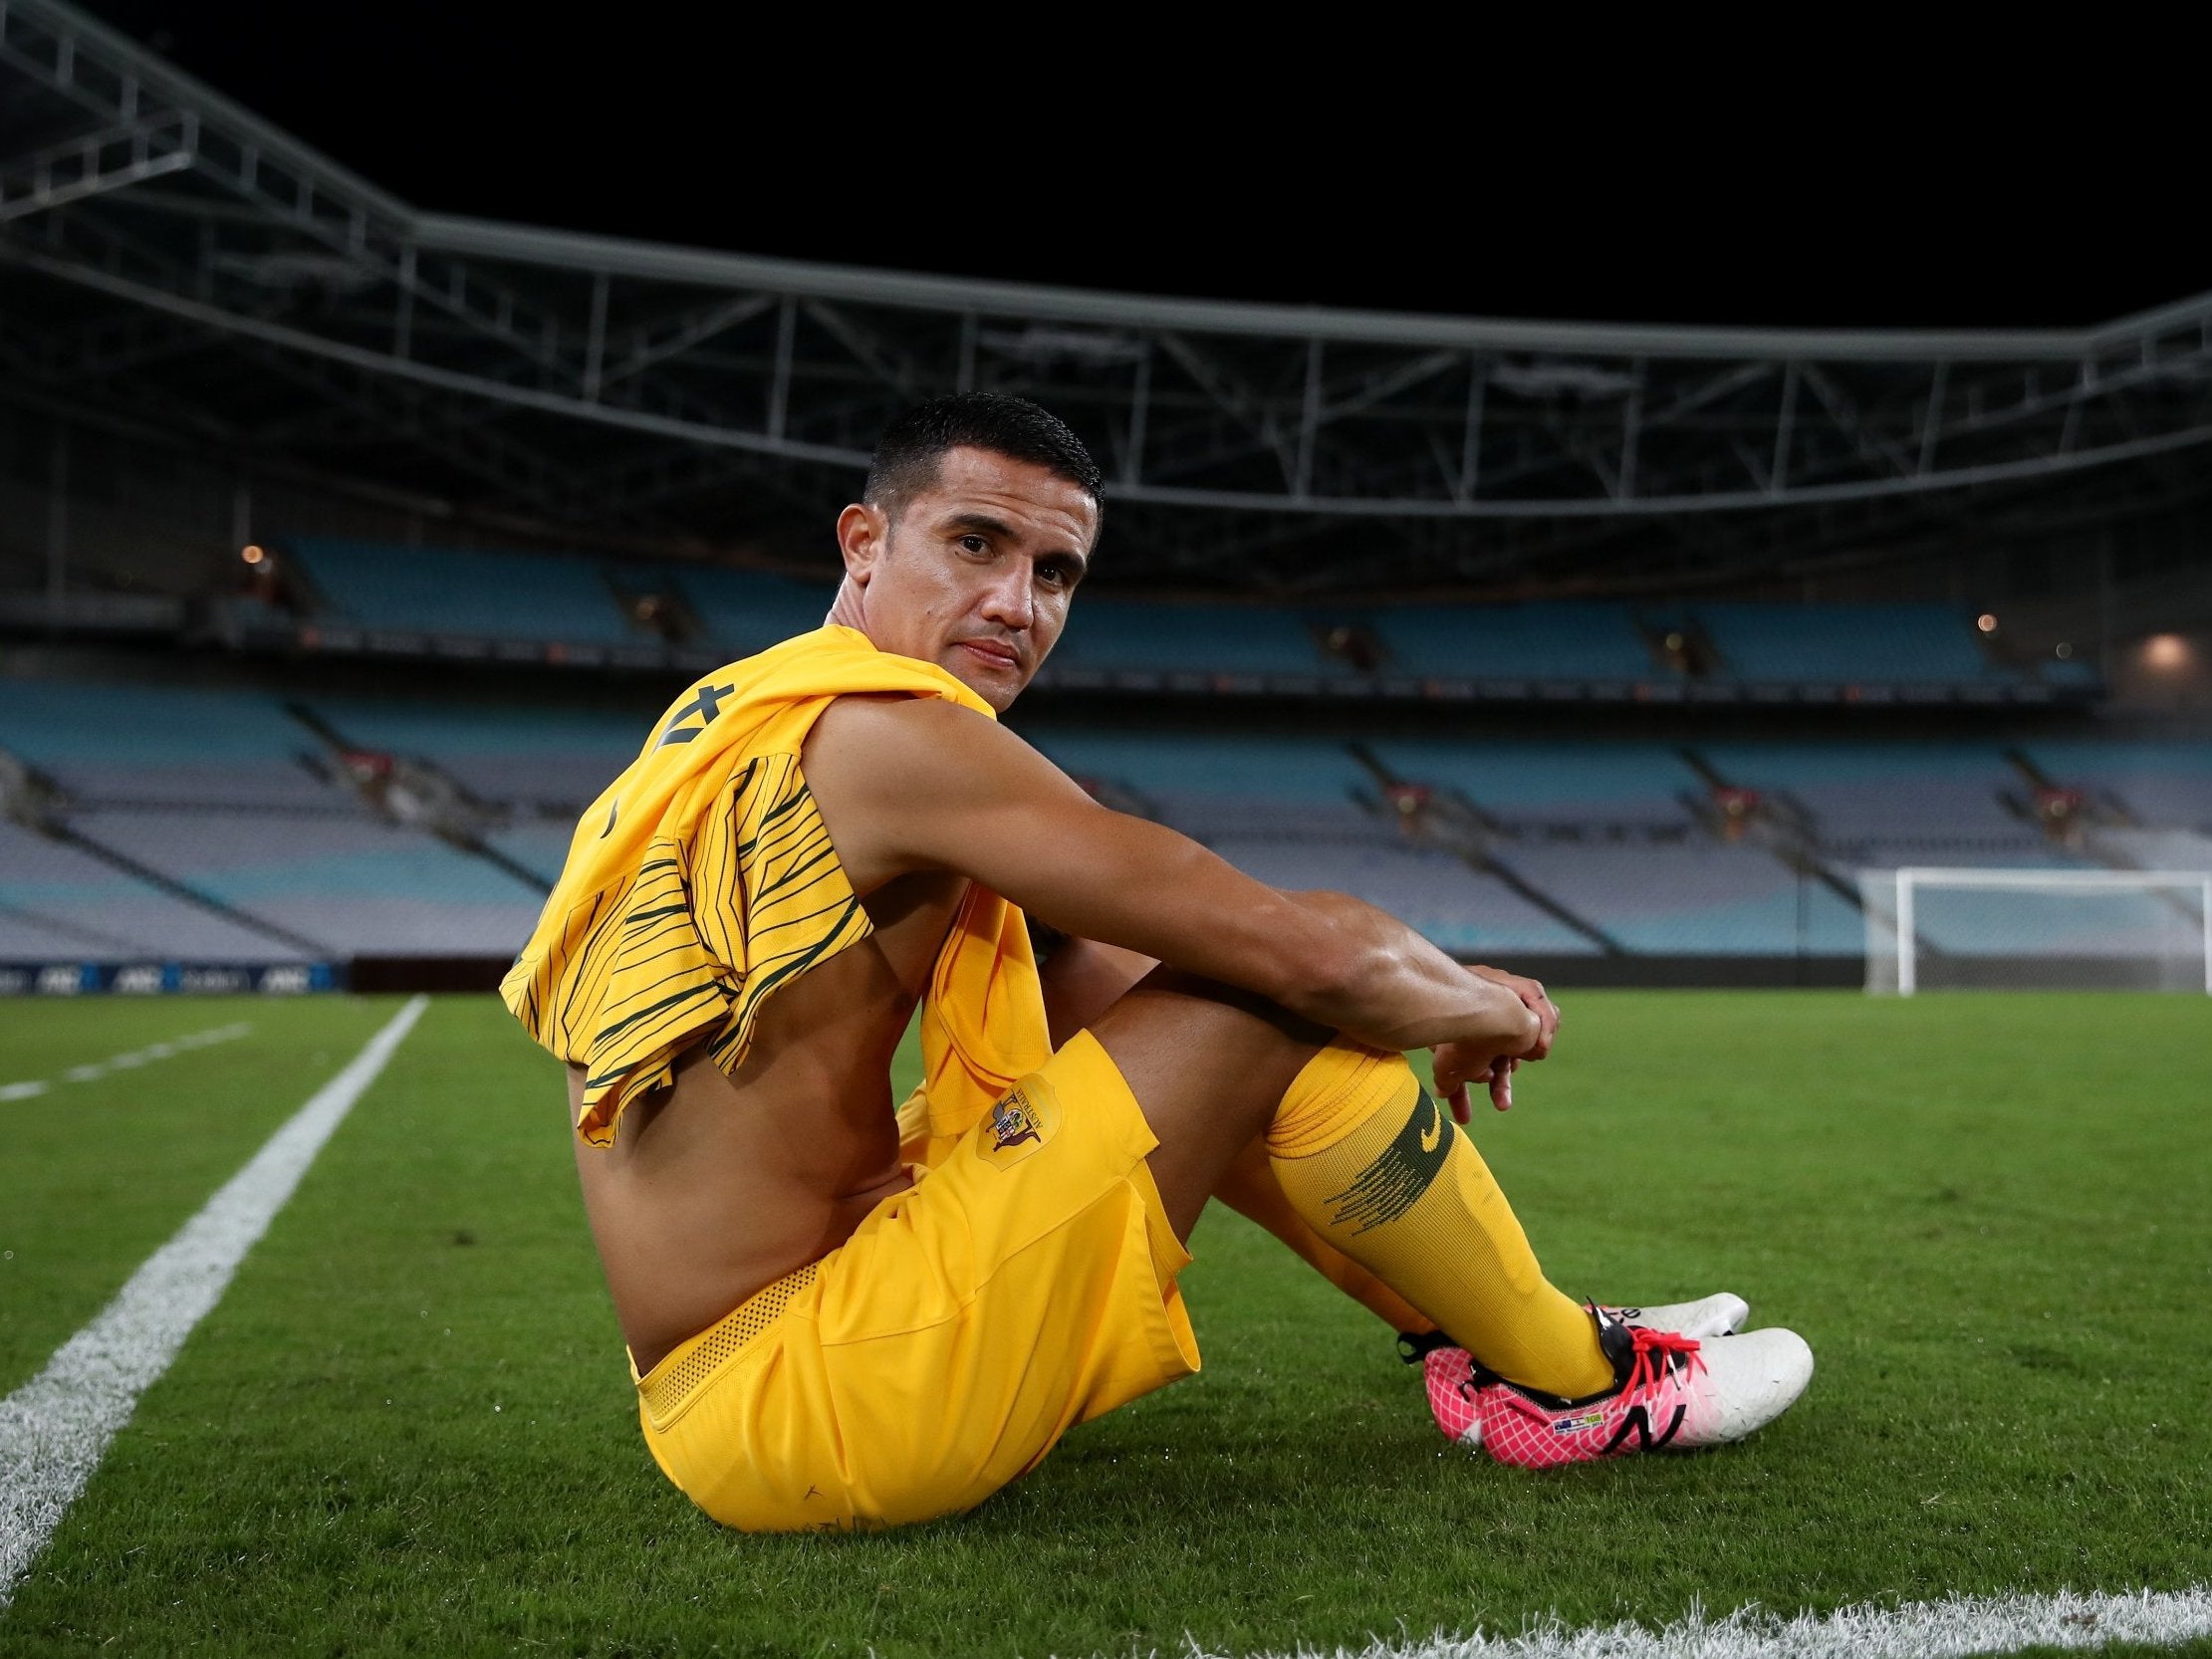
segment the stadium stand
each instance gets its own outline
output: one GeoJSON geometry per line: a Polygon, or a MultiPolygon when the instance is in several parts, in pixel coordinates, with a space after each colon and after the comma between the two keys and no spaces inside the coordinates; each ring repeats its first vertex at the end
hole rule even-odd
{"type": "MultiPolygon", "coordinates": [[[[205,962],[269,961],[300,958],[298,947],[229,919],[117,869],[79,846],[0,820],[0,959],[108,959],[147,957],[205,962]]],[[[148,819],[157,829],[165,821],[148,819]]]]}
{"type": "Polygon", "coordinates": [[[2144,870],[2212,873],[2212,834],[2183,830],[2112,829],[2100,830],[2095,837],[2096,847],[2121,865],[2144,870]]]}
{"type": "Polygon", "coordinates": [[[2007,805],[2007,795],[2022,792],[2024,781],[1997,743],[1930,742],[1721,742],[1702,745],[1698,751],[1721,777],[1801,812],[1818,844],[1826,853],[1869,863],[1928,862],[2002,862],[2039,856],[2047,849],[2042,829],[2007,805]]]}
{"type": "Polygon", "coordinates": [[[2028,756],[2053,778],[2090,791],[2112,804],[2127,820],[2139,826],[2212,830],[2212,742],[2133,742],[2118,744],[2089,740],[2057,738],[2033,740],[2024,746],[2028,756]]]}
{"type": "Polygon", "coordinates": [[[1965,683],[2015,679],[2016,674],[1991,662],[1978,646],[1971,616],[1962,610],[1929,604],[1808,606],[1700,601],[1692,611],[1720,658],[1715,674],[1747,681],[1774,683],[1818,682],[1907,684],[1916,682],[1965,683]]]}
{"type": "Polygon", "coordinates": [[[822,624],[836,593],[833,585],[804,583],[769,574],[709,566],[661,566],[625,567],[617,574],[624,586],[635,592],[670,591],[682,596],[703,632],[703,639],[731,658],[748,655],[778,641],[822,624]]]}
{"type": "MultiPolygon", "coordinates": [[[[1406,917],[1450,950],[1565,958],[1851,958],[1864,930],[1848,894],[1856,871],[1911,862],[2047,867],[2200,867],[2212,819],[2212,748],[2183,742],[1967,739],[1717,738],[1709,741],[1404,736],[1377,718],[1366,738],[1038,724],[1024,734],[1106,801],[1174,824],[1264,881],[1350,890],[1406,917]],[[2036,814],[2037,798],[2057,793],[2086,803],[2066,834],[2036,814]],[[1723,791],[1757,803],[1740,826],[1713,811],[1723,791]]],[[[493,958],[514,948],[560,869],[578,813],[632,756],[647,722],[632,709],[315,693],[294,702],[235,688],[0,681],[0,748],[51,781],[55,834],[8,824],[0,840],[0,959],[155,957],[211,963],[380,956],[493,958]],[[450,782],[471,804],[474,830],[441,838],[393,818],[389,802],[347,785],[344,758],[397,756],[450,782]]],[[[2157,904],[2082,906],[2085,952],[2147,937],[2157,904]]],[[[2003,949],[2011,934],[1957,906],[1922,931],[1936,950],[2003,949]]],[[[756,617],[820,597],[741,578],[728,591],[763,595],[756,617]]],[[[1284,611],[1247,661],[1311,639],[1304,622],[1284,611]]],[[[2049,941],[2062,906],[2016,924],[2049,941]]]]}
{"type": "Polygon", "coordinates": [[[1691,819],[1681,797],[1703,786],[1670,746],[1654,742],[1380,739],[1372,745],[1373,753],[1397,778],[1455,791],[1486,817],[1509,826],[1578,825],[1687,826],[1691,819]]]}
{"type": "Polygon", "coordinates": [[[1212,847],[1247,873],[1272,885],[1294,889],[1329,888],[1348,892],[1392,913],[1447,950],[1465,953],[1532,953],[1594,956],[1599,947],[1501,882],[1442,850],[1395,844],[1380,837],[1335,841],[1227,834],[1214,837],[1212,847]]]}
{"type": "Polygon", "coordinates": [[[49,776],[73,799],[108,804],[252,807],[285,812],[359,814],[358,802],[301,763],[317,748],[313,736],[286,715],[277,699],[244,693],[159,684],[120,685],[14,680],[0,692],[0,747],[49,776]]]}
{"type": "Polygon", "coordinates": [[[623,645],[640,637],[619,609],[599,566],[590,559],[565,554],[507,555],[455,548],[430,548],[323,537],[293,537],[284,546],[315,589],[319,617],[368,629],[539,641],[623,645]]]}
{"type": "MultiPolygon", "coordinates": [[[[1296,608],[1207,599],[1168,603],[1099,595],[1079,607],[1040,683],[1082,688],[1283,691],[1320,685],[1382,696],[1486,695],[1549,700],[1593,693],[1679,696],[1694,685],[1719,698],[1761,692],[1943,700],[2093,695],[2100,681],[2087,661],[2047,661],[2033,675],[1989,657],[1969,615],[1937,603],[1818,606],[1714,601],[1642,606],[1593,601],[1296,608]]],[[[469,640],[556,656],[565,648],[619,665],[738,657],[821,623],[835,595],[834,585],[714,565],[635,562],[569,554],[492,553],[308,536],[286,539],[304,617],[291,616],[261,593],[208,595],[216,634],[234,646],[304,643],[320,649],[357,648],[437,654],[469,640]]]]}
{"type": "Polygon", "coordinates": [[[1079,733],[1055,730],[1027,734],[1072,776],[1116,790],[1264,882],[1291,888],[1334,887],[1399,914],[1448,950],[1505,949],[1582,954],[1596,950],[1592,941],[1448,848],[1407,843],[1405,830],[1379,805],[1377,779],[1343,741],[1289,737],[1242,738],[1179,736],[1171,740],[1135,732],[1079,733]]]}
{"type": "Polygon", "coordinates": [[[77,815],[72,823],[95,840],[201,892],[241,914],[317,943],[335,955],[379,954],[430,956],[494,954],[517,949],[536,919],[544,895],[503,870],[418,832],[370,820],[297,819],[275,824],[260,814],[218,811],[169,816],[110,810],[77,815]]]}
{"type": "Polygon", "coordinates": [[[557,881],[565,862],[576,826],[571,821],[552,822],[495,829],[486,832],[484,840],[498,852],[535,875],[549,887],[557,881]]]}
{"type": "Polygon", "coordinates": [[[1862,923],[1856,907],[1820,880],[1795,874],[1761,847],[1717,843],[1599,842],[1575,843],[1546,841],[1517,844],[1500,852],[1501,864],[1600,926],[1611,940],[1627,952],[1663,955],[1778,957],[1850,954],[1862,945],[1862,923]]]}
{"type": "Polygon", "coordinates": [[[349,744],[410,757],[440,769],[475,799],[515,809],[572,814],[595,797],[636,754],[647,723],[633,715],[536,706],[460,706],[388,700],[316,698],[308,705],[332,732],[349,744]]]}
{"type": "Polygon", "coordinates": [[[1076,609],[1052,659],[1053,672],[1128,670],[1215,675],[1334,675],[1350,672],[1349,666],[1326,658],[1297,614],[1288,610],[1216,603],[1159,604],[1103,598],[1087,600],[1076,609]]]}
{"type": "Polygon", "coordinates": [[[1390,667],[1407,674],[1502,679],[1636,681],[1662,677],[1626,606],[1600,603],[1531,603],[1512,606],[1443,605],[1382,607],[1368,613],[1373,629],[1388,651],[1390,667]]]}
{"type": "Polygon", "coordinates": [[[1356,835],[1373,825],[1354,797],[1375,783],[1345,744],[1327,739],[1179,734],[1169,741],[1141,731],[1075,731],[1055,727],[1023,730],[1026,736],[1075,779],[1123,791],[1155,816],[1202,840],[1224,832],[1332,833],[1356,835]]]}
{"type": "Polygon", "coordinates": [[[2139,711],[2211,707],[2188,639],[2152,690],[2127,690],[2132,644],[2204,623],[2175,596],[2202,576],[2202,481],[2177,487],[2170,457],[2205,435],[2196,403],[2144,394],[2143,376],[2189,377],[2209,356],[2204,298],[2085,330],[1937,334],[1558,326],[1181,302],[985,287],[630,245],[393,212],[395,201],[74,14],[51,20],[53,55],[0,54],[28,133],[133,131],[156,85],[168,115],[255,157],[252,189],[176,189],[152,219],[128,189],[51,200],[0,230],[27,254],[0,271],[37,392],[0,408],[0,630],[43,651],[144,652],[143,685],[0,680],[0,939],[9,951],[495,953],[511,947],[563,857],[578,810],[634,754],[646,722],[596,706],[684,680],[820,621],[832,597],[826,528],[893,412],[954,385],[1017,384],[1064,411],[1112,471],[1112,539],[1043,681],[1043,746],[1110,801],[1185,829],[1268,879],[1364,891],[1457,948],[1596,958],[1851,954],[1850,874],[1910,862],[2115,867],[2194,857],[2212,825],[2212,745],[2084,739],[2107,664],[2139,711]],[[106,344],[182,307],[203,319],[191,371],[106,344]],[[391,261],[428,255],[452,286],[431,330],[391,261]],[[200,437],[149,445],[114,417],[141,405],[200,437]],[[285,290],[286,345],[267,336],[274,291],[239,266],[245,246],[285,290]],[[537,538],[549,552],[421,546],[426,526],[453,540],[537,538]],[[120,235],[152,256],[123,288],[103,262],[120,235]],[[816,581],[694,561],[706,549],[823,575],[816,581]],[[1915,708],[1974,736],[1903,740],[1915,708]],[[1217,736],[1249,711],[1302,736],[1217,736]],[[300,368],[335,357],[388,398],[300,368]],[[362,694],[398,661],[413,700],[362,694]],[[2084,366],[2064,397],[2045,383],[2053,362],[2084,366]],[[638,410],[691,410],[657,434],[638,410]],[[1987,601],[1989,632],[1947,596],[1987,601]],[[342,221],[393,240],[329,239],[342,221]]]}
{"type": "MultiPolygon", "coordinates": [[[[537,886],[468,851],[383,818],[352,787],[319,733],[269,694],[190,687],[13,680],[0,685],[0,751],[33,769],[56,793],[36,806],[47,830],[0,821],[0,957],[139,957],[208,963],[267,962],[374,954],[469,957],[515,948],[543,899],[537,886]]],[[[368,747],[420,747],[497,789],[530,784],[556,809],[590,798],[628,757],[611,742],[633,748],[635,723],[339,701],[368,747]]]]}

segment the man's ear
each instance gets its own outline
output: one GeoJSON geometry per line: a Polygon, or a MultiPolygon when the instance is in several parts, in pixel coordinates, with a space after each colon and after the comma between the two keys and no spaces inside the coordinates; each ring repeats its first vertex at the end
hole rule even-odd
{"type": "Polygon", "coordinates": [[[840,515],[837,526],[837,536],[847,573],[856,586],[864,587],[883,552],[888,535],[887,515],[877,507],[856,502],[847,506],[840,515]]]}

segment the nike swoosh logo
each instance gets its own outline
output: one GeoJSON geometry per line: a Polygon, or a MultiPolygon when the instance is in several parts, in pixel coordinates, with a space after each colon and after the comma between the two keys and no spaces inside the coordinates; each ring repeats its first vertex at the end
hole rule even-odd
{"type": "Polygon", "coordinates": [[[1443,1124],[1440,1109],[1435,1099],[1424,1094],[1431,1113],[1431,1124],[1419,1134],[1421,1150],[1425,1153],[1435,1152],[1443,1136],[1443,1124]]]}

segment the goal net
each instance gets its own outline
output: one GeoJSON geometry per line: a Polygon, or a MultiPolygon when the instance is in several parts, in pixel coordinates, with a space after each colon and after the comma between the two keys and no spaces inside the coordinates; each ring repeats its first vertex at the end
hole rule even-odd
{"type": "Polygon", "coordinates": [[[1930,989],[2134,989],[2212,993],[2212,872],[1904,867],[1860,870],[1858,878],[1865,924],[1867,992],[1908,995],[1930,989]]]}

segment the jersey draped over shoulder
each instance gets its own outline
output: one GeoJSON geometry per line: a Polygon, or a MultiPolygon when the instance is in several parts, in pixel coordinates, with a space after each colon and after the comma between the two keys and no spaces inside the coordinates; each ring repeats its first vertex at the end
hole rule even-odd
{"type": "MultiPolygon", "coordinates": [[[[585,812],[539,924],[502,984],[502,998],[535,1040],[587,1073],[576,1131],[589,1144],[610,1145],[625,1104],[670,1080],[674,1059],[698,1044],[732,1075],[745,1059],[760,1006],[775,990],[866,937],[873,928],[843,869],[800,768],[801,749],[817,718],[841,694],[901,694],[950,700],[995,720],[991,707],[941,667],[877,650],[863,633],[834,623],[717,670],[694,684],[656,724],[638,757],[585,812]]],[[[1022,913],[990,891],[972,883],[935,965],[923,1002],[924,1094],[931,1133],[960,1133],[1050,1053],[1041,990],[1022,913]]]]}

